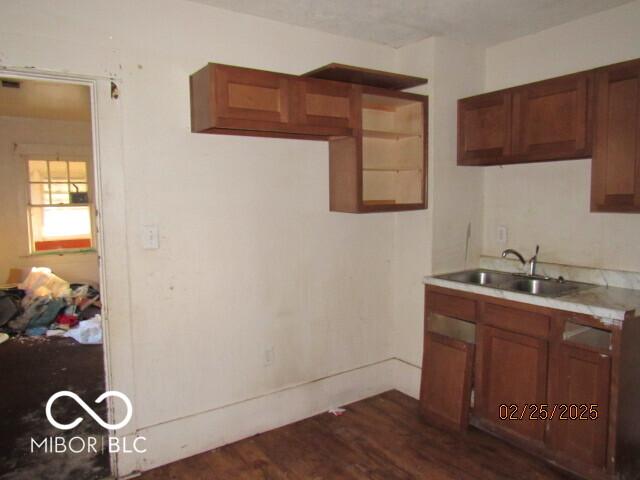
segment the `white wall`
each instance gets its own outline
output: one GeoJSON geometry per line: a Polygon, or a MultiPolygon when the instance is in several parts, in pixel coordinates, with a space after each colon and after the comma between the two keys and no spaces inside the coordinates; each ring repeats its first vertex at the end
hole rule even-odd
{"type": "Polygon", "coordinates": [[[436,37],[399,49],[398,54],[398,71],[429,77],[429,84],[416,90],[430,95],[429,180],[429,210],[397,215],[395,233],[394,282],[394,352],[403,363],[397,367],[397,386],[407,393],[417,395],[419,384],[419,367],[422,363],[422,338],[424,315],[424,289],[422,278],[428,274],[462,269],[476,264],[482,239],[482,171],[461,169],[456,166],[457,99],[481,90],[484,82],[484,50],[440,37],[436,37]],[[470,224],[471,235],[467,246],[467,229],[470,224]]]}
{"type": "MultiPolygon", "coordinates": [[[[640,215],[628,214],[595,214],[589,212],[590,184],[590,159],[582,160],[502,167],[484,167],[484,231],[483,254],[498,255],[505,246],[496,242],[496,230],[499,225],[507,225],[509,232],[508,246],[519,250],[526,255],[532,254],[536,243],[541,245],[541,261],[635,271],[640,270],[640,251],[637,240],[640,235],[640,215]]],[[[640,57],[640,0],[623,6],[489,48],[486,53],[486,91],[512,86],[640,57]]]]}
{"type": "MultiPolygon", "coordinates": [[[[0,64],[92,75],[116,75],[121,87],[122,136],[126,248],[106,263],[128,259],[128,270],[121,280],[130,284],[131,318],[117,317],[118,303],[128,301],[119,284],[111,286],[110,350],[111,384],[133,397],[136,418],[130,429],[149,437],[149,453],[137,459],[121,459],[121,474],[158,465],[322,410],[337,402],[353,400],[391,386],[379,368],[352,370],[393,356],[390,331],[393,321],[392,266],[396,214],[352,215],[329,212],[327,143],[320,142],[190,134],[188,75],[212,61],[298,74],[333,61],[387,70],[394,68],[395,50],[177,0],[107,1],[27,0],[3,2],[0,64]],[[142,224],[159,225],[160,250],[142,250],[140,234],[142,224]],[[349,370],[330,385],[296,390],[296,386],[349,370]],[[269,393],[289,388],[298,393],[293,404],[274,404],[278,397],[269,393]],[[251,405],[235,423],[232,405],[251,405]],[[274,347],[274,364],[265,368],[265,350],[274,347]],[[224,427],[213,419],[229,408],[224,427]],[[202,429],[192,428],[190,422],[201,423],[202,429]],[[124,353],[130,341],[131,359],[124,353]]],[[[107,245],[113,240],[114,225],[105,231],[107,245]]],[[[106,198],[119,188],[106,185],[106,198]]]]}
{"type": "Polygon", "coordinates": [[[84,146],[91,147],[91,126],[88,122],[60,121],[42,119],[0,116],[0,206],[0,284],[5,282],[10,268],[28,269],[33,266],[48,267],[53,269],[54,273],[71,282],[89,282],[96,285],[99,283],[97,254],[93,253],[54,255],[29,255],[29,241],[26,206],[26,170],[24,159],[14,154],[15,144],[39,144],[84,146]]]}

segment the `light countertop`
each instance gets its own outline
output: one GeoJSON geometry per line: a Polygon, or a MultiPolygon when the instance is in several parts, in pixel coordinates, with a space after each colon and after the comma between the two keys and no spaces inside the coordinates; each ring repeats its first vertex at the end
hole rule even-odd
{"type": "Polygon", "coordinates": [[[448,280],[427,275],[424,279],[425,284],[438,286],[477,294],[545,307],[590,315],[598,318],[605,323],[621,324],[627,315],[640,316],[640,290],[606,286],[596,286],[576,292],[557,297],[544,297],[506,290],[448,280]]]}

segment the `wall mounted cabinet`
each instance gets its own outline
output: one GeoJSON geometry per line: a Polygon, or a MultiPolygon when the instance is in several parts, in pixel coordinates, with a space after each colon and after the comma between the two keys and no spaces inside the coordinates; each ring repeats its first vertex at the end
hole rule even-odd
{"type": "Polygon", "coordinates": [[[552,79],[459,100],[458,151],[458,165],[494,165],[583,158],[591,156],[592,86],[592,74],[587,72],[552,79]]]}
{"type": "Polygon", "coordinates": [[[218,64],[210,64],[191,76],[191,123],[193,132],[311,139],[324,140],[335,135],[352,135],[356,120],[354,116],[356,94],[352,85],[328,81],[317,81],[279,73],[218,64]]]}
{"type": "Polygon", "coordinates": [[[359,126],[354,137],[330,139],[330,188],[331,210],[353,213],[421,209],[426,208],[427,128],[428,102],[426,97],[402,92],[393,92],[364,86],[359,88],[359,126]]]}
{"type": "Polygon", "coordinates": [[[500,159],[504,162],[511,154],[512,138],[511,134],[512,122],[512,105],[513,95],[509,92],[495,92],[458,101],[458,165],[487,165],[492,164],[500,159]]]}
{"type": "Polygon", "coordinates": [[[420,78],[343,66],[322,69],[303,76],[297,76],[211,63],[190,77],[192,132],[328,140],[330,144],[330,210],[357,213],[397,211],[426,208],[427,146],[427,127],[428,97],[364,85],[313,77],[326,75],[397,86],[405,84],[415,85],[420,78]]]}
{"type": "Polygon", "coordinates": [[[591,187],[591,212],[640,212],[640,60],[633,60],[596,69],[458,100],[458,165],[483,166],[584,158],[592,158],[591,187]]]}
{"type": "Polygon", "coordinates": [[[598,212],[640,212],[640,59],[596,70],[596,102],[595,145],[592,166],[591,210],[598,212]]]}

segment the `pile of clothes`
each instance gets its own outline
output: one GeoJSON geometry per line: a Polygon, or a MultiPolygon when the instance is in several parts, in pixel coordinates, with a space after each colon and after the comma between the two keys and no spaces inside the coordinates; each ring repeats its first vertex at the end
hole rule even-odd
{"type": "Polygon", "coordinates": [[[0,333],[34,336],[70,336],[81,343],[102,343],[101,313],[100,292],[93,287],[85,284],[71,284],[52,273],[50,269],[34,267],[24,281],[14,288],[0,290],[0,333]]]}

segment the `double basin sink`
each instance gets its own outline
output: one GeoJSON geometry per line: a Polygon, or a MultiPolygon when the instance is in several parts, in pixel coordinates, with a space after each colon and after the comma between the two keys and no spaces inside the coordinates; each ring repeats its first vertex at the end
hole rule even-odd
{"type": "Polygon", "coordinates": [[[478,269],[435,276],[441,279],[499,289],[545,297],[557,297],[580,291],[589,288],[595,287],[595,285],[591,284],[553,279],[545,277],[531,276],[520,274],[493,271],[482,269],[478,269]]]}

